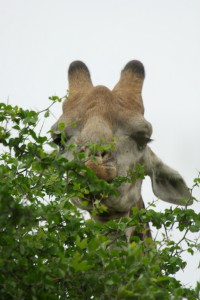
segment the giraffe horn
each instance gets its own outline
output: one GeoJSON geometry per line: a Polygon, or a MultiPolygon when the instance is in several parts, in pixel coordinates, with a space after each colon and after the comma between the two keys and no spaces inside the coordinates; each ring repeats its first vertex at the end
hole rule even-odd
{"type": "Polygon", "coordinates": [[[121,73],[121,76],[119,81],[115,87],[114,90],[119,89],[131,89],[133,93],[137,94],[141,94],[143,82],[145,77],[145,72],[144,67],[142,63],[136,60],[131,60],[133,61],[128,62],[124,68],[121,73]]]}
{"type": "Polygon", "coordinates": [[[68,72],[69,89],[70,93],[85,92],[92,87],[93,87],[90,75],[90,73],[87,67],[83,62],[79,61],[75,61],[71,63],[69,67],[68,72]]]}
{"type": "Polygon", "coordinates": [[[132,60],[126,64],[123,70],[122,70],[120,79],[113,89],[113,91],[122,96],[127,97],[127,98],[136,102],[143,108],[142,95],[141,97],[143,83],[145,76],[145,70],[143,65],[140,61],[134,60],[132,60]]]}

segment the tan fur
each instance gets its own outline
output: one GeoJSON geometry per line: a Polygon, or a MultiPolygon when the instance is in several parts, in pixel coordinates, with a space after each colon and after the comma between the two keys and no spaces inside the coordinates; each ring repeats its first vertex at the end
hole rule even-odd
{"type": "MultiPolygon", "coordinates": [[[[137,163],[143,164],[147,175],[151,177],[153,190],[156,196],[160,197],[165,201],[177,204],[183,204],[187,205],[192,203],[190,194],[184,181],[179,173],[165,165],[151,150],[146,144],[150,138],[152,133],[152,126],[144,117],[144,109],[141,92],[145,75],[143,64],[137,61],[132,61],[128,63],[122,71],[120,79],[112,91],[103,86],[93,87],[88,69],[84,63],[78,61],[72,63],[69,68],[69,97],[63,102],[63,113],[52,129],[57,130],[59,122],[64,122],[66,125],[66,144],[75,143],[78,145],[78,149],[88,153],[86,164],[89,168],[93,169],[98,177],[110,182],[117,176],[126,176],[130,169],[134,170],[137,163]],[[116,148],[107,154],[103,153],[97,153],[95,162],[92,160],[88,151],[88,144],[92,142],[100,144],[109,143],[113,143],[113,139],[116,148]],[[187,202],[181,203],[180,198],[185,198],[187,202]],[[76,126],[72,125],[76,122],[76,126]]],[[[102,214],[97,214],[95,219],[102,222],[121,217],[131,215],[131,207],[135,206],[139,209],[144,208],[144,203],[141,196],[141,191],[142,179],[139,179],[135,182],[122,184],[119,188],[119,198],[111,197],[101,200],[107,207],[107,212],[102,214]]],[[[83,206],[80,198],[71,199],[79,207],[91,211],[93,207],[92,202],[92,197],[88,196],[88,207],[83,206]]],[[[63,155],[70,159],[72,158],[70,152],[66,151],[63,155]]],[[[129,234],[134,234],[131,228],[129,234]]],[[[56,133],[52,136],[56,139],[56,133]]]]}

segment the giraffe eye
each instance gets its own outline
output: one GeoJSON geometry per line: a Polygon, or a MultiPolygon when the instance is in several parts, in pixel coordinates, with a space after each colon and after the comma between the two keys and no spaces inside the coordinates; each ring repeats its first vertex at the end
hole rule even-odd
{"type": "Polygon", "coordinates": [[[56,134],[53,139],[53,142],[57,145],[59,146],[60,151],[63,151],[65,148],[64,143],[65,145],[66,139],[63,139],[62,135],[60,134],[56,134]]]}
{"type": "Polygon", "coordinates": [[[53,141],[56,145],[60,146],[61,142],[61,134],[57,134],[53,139],[53,141]]]}
{"type": "Polygon", "coordinates": [[[134,136],[133,137],[133,138],[135,141],[137,145],[139,151],[141,151],[145,149],[146,145],[152,141],[150,138],[140,133],[134,136]]]}

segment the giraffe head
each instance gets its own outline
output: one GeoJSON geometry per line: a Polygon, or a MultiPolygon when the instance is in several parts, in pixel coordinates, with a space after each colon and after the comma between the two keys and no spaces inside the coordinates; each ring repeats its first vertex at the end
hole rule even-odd
{"type": "MultiPolygon", "coordinates": [[[[179,205],[183,203],[182,199],[185,199],[185,205],[192,204],[191,195],[183,179],[180,174],[163,163],[153,152],[148,145],[151,140],[152,132],[152,126],[144,117],[144,109],[142,97],[142,89],[145,73],[143,64],[139,61],[133,60],[126,64],[121,73],[120,79],[112,91],[104,86],[93,86],[88,68],[83,62],[79,61],[72,62],[68,70],[69,88],[69,97],[63,102],[63,112],[57,122],[52,126],[52,131],[57,130],[59,123],[65,123],[66,145],[75,143],[80,151],[87,153],[86,166],[92,169],[100,179],[110,182],[117,176],[126,176],[130,169],[133,171],[138,163],[144,166],[145,175],[150,176],[154,194],[162,200],[179,205]],[[89,143],[106,144],[110,144],[114,143],[114,148],[109,151],[98,151],[95,154],[95,162],[91,157],[89,143]]],[[[141,189],[142,179],[139,179],[133,183],[123,183],[119,188],[118,198],[109,197],[103,200],[108,209],[107,215],[107,219],[112,219],[121,216],[127,216],[133,206],[142,207],[141,189]]],[[[87,208],[83,207],[80,199],[76,198],[71,200],[79,207],[90,211],[92,207],[89,202],[87,208]]],[[[63,150],[63,155],[69,159],[73,158],[68,150],[63,150]]],[[[54,139],[59,145],[59,135],[53,134],[54,139]]],[[[105,216],[98,215],[97,217],[100,221],[104,220],[105,216]]]]}

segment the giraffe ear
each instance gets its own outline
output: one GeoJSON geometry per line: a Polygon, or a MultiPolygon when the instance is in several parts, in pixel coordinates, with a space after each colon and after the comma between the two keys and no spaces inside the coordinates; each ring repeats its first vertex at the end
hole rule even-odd
{"type": "Polygon", "coordinates": [[[150,176],[152,184],[153,191],[156,196],[162,200],[171,203],[178,205],[182,205],[187,206],[193,204],[192,196],[184,180],[180,174],[175,170],[166,165],[148,148],[149,152],[146,158],[149,161],[145,162],[147,175],[150,176]]]}

